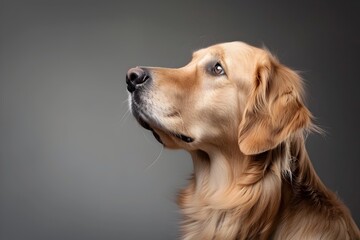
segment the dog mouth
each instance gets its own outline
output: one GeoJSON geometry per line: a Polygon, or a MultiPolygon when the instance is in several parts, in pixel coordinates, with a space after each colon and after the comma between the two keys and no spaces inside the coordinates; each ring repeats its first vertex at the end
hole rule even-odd
{"type": "Polygon", "coordinates": [[[146,129],[151,131],[155,138],[159,143],[163,144],[163,143],[159,135],[150,127],[149,123],[146,122],[143,118],[139,117],[138,116],[137,120],[142,127],[146,129]]]}
{"type": "MultiPolygon", "coordinates": [[[[137,111],[133,112],[135,113],[134,115],[140,125],[144,128],[151,131],[153,134],[155,138],[159,143],[164,144],[161,139],[158,133],[155,132],[155,131],[150,125],[148,121],[144,120],[144,118],[140,116],[140,115],[137,111]]],[[[165,130],[164,131],[170,135],[171,135],[179,139],[184,142],[189,143],[193,142],[194,140],[193,138],[186,135],[180,133],[176,133],[165,129],[162,127],[160,128],[165,130]]]]}

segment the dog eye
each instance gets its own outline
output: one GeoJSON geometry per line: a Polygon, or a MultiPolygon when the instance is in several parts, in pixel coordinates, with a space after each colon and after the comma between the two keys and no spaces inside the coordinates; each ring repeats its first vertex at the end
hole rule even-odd
{"type": "Polygon", "coordinates": [[[223,67],[219,64],[221,63],[216,63],[213,68],[212,71],[214,74],[220,76],[220,75],[224,75],[225,73],[223,67]]]}

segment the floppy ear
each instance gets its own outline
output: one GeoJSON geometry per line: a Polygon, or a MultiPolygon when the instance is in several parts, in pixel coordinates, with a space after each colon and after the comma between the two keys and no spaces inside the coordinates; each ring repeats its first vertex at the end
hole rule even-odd
{"type": "Polygon", "coordinates": [[[266,52],[258,64],[254,78],[253,87],[240,124],[238,138],[240,150],[247,155],[258,154],[274,148],[289,137],[290,135],[298,130],[309,127],[311,123],[311,115],[308,109],[304,105],[302,101],[302,86],[301,79],[298,74],[286,67],[280,64],[270,53],[266,52]]]}

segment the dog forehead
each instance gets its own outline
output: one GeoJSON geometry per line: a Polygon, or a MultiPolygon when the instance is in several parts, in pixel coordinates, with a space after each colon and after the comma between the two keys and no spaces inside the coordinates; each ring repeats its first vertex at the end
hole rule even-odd
{"type": "Polygon", "coordinates": [[[208,48],[211,49],[223,49],[221,50],[225,52],[232,51],[234,52],[241,51],[239,52],[249,50],[254,48],[254,47],[246,43],[238,41],[233,41],[235,42],[226,42],[213,45],[208,48]]]}
{"type": "Polygon", "coordinates": [[[256,59],[253,58],[262,50],[252,46],[243,42],[237,41],[235,42],[228,42],[216,44],[208,47],[200,49],[194,52],[192,56],[192,61],[199,61],[205,58],[215,57],[222,60],[227,61],[235,61],[239,63],[243,61],[252,62],[256,59]]]}

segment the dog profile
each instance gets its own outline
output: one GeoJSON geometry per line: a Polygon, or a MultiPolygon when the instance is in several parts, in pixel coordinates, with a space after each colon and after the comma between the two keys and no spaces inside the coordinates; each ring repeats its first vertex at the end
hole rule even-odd
{"type": "Polygon", "coordinates": [[[351,239],[360,239],[359,230],[349,211],[333,192],[327,189],[316,174],[306,150],[304,141],[306,132],[317,128],[312,124],[312,115],[304,104],[302,81],[297,73],[280,63],[269,51],[240,42],[231,42],[214,45],[194,52],[191,60],[186,66],[175,69],[152,67],[137,67],[129,70],[126,77],[127,88],[129,93],[131,111],[141,126],[152,131],[156,139],[167,148],[183,148],[190,153],[193,161],[194,171],[188,186],[179,193],[178,202],[183,217],[182,224],[182,239],[210,240],[251,239],[322,239],[326,240],[351,239]]]}

